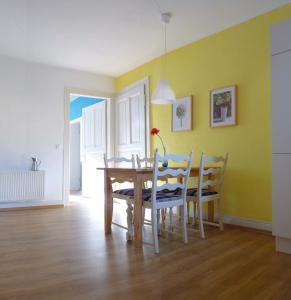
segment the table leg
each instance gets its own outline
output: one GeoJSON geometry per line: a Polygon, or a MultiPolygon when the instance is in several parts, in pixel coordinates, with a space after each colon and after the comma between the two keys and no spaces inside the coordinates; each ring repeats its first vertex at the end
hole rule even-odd
{"type": "Polygon", "coordinates": [[[112,195],[110,178],[108,175],[108,171],[106,170],[104,170],[104,220],[105,234],[111,234],[112,215],[113,209],[113,202],[112,195]]]}
{"type": "Polygon", "coordinates": [[[142,184],[141,175],[137,174],[136,173],[136,177],[134,181],[134,237],[135,247],[139,248],[142,247],[142,226],[143,228],[142,219],[143,221],[142,212],[142,206],[143,202],[142,197],[142,184]]]}

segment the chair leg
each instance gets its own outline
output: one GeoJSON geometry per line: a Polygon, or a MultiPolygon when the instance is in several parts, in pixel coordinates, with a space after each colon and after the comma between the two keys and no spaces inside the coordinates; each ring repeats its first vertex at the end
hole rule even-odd
{"type": "Polygon", "coordinates": [[[161,214],[162,224],[162,229],[165,230],[165,222],[166,218],[167,208],[165,208],[161,210],[161,214]]]}
{"type": "Polygon", "coordinates": [[[193,214],[192,225],[195,226],[196,224],[196,220],[197,206],[195,205],[197,205],[195,201],[193,201],[193,214]]]}
{"type": "Polygon", "coordinates": [[[174,231],[173,224],[173,209],[174,208],[170,207],[169,215],[169,219],[170,223],[168,229],[169,231],[173,232],[174,231]]]}
{"type": "Polygon", "coordinates": [[[161,232],[160,223],[160,215],[161,211],[159,208],[157,211],[157,226],[158,234],[162,233],[161,232]]]}
{"type": "Polygon", "coordinates": [[[203,207],[202,203],[199,202],[199,199],[197,203],[198,209],[199,219],[199,223],[200,235],[203,240],[205,237],[203,222],[203,207]]]}
{"type": "Polygon", "coordinates": [[[222,232],[224,230],[222,217],[221,210],[221,204],[220,197],[217,201],[217,211],[218,213],[219,227],[222,232]]]}
{"type": "Polygon", "coordinates": [[[127,203],[127,211],[126,209],[127,215],[127,227],[128,229],[126,233],[126,240],[132,240],[133,238],[133,205],[132,207],[131,203],[127,203]]]}
{"type": "Polygon", "coordinates": [[[183,239],[184,243],[188,243],[187,226],[187,207],[188,206],[184,205],[180,208],[182,208],[182,213],[181,218],[182,216],[183,233],[183,239]]]}
{"type": "Polygon", "coordinates": [[[145,207],[142,207],[142,223],[144,226],[145,214],[145,207]]]}
{"type": "Polygon", "coordinates": [[[158,222],[157,211],[156,209],[152,209],[152,228],[154,244],[155,252],[156,253],[158,254],[159,253],[159,249],[158,234],[158,222]]]}
{"type": "Polygon", "coordinates": [[[188,200],[187,202],[187,221],[188,225],[190,222],[190,204],[188,200]]]}

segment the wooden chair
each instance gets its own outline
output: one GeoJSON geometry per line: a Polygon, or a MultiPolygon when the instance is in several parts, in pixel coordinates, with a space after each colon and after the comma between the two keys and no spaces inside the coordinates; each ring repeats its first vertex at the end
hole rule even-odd
{"type": "Polygon", "coordinates": [[[196,207],[198,212],[199,227],[201,238],[205,239],[205,234],[204,230],[203,223],[210,225],[216,226],[223,230],[223,223],[221,211],[221,195],[225,171],[228,159],[228,153],[225,157],[211,156],[207,156],[203,153],[202,153],[200,162],[200,166],[198,184],[198,188],[191,188],[187,190],[187,214],[189,217],[189,207],[188,203],[191,202],[193,203],[193,225],[195,225],[196,217],[196,207]],[[203,204],[210,201],[217,201],[217,210],[218,222],[213,222],[203,221],[203,204]],[[212,165],[206,168],[205,164],[209,164],[208,163],[212,165]]]}
{"type": "Polygon", "coordinates": [[[155,251],[157,253],[159,253],[158,233],[159,225],[159,211],[162,209],[174,207],[182,207],[183,240],[186,244],[188,242],[186,222],[187,222],[186,217],[187,212],[186,205],[186,197],[188,180],[191,168],[192,154],[186,156],[170,154],[161,157],[156,149],[154,159],[154,167],[151,193],[147,195],[143,194],[143,207],[151,209],[152,218],[152,227],[155,251]],[[159,163],[170,160],[176,162],[186,162],[187,167],[183,169],[171,168],[170,167],[159,169],[159,163]],[[158,186],[158,180],[164,180],[165,177],[171,177],[171,181],[175,179],[176,183],[166,183],[158,186]],[[182,176],[183,180],[183,183],[179,182],[182,176]],[[166,193],[163,193],[164,190],[170,191],[166,193]],[[174,193],[179,189],[179,193],[174,193]]]}
{"type": "MultiPolygon", "coordinates": [[[[114,179],[111,180],[112,194],[112,202],[114,198],[122,200],[125,200],[127,204],[127,210],[126,208],[127,216],[127,227],[123,226],[122,225],[115,222],[112,222],[112,224],[127,230],[126,234],[126,238],[127,240],[131,240],[133,236],[133,204],[134,200],[133,195],[134,195],[134,191],[133,187],[114,190],[114,184],[117,183],[121,184],[129,181],[121,181],[114,179]]],[[[129,163],[132,168],[135,168],[135,159],[133,153],[131,158],[130,159],[123,157],[117,157],[107,158],[106,154],[104,154],[104,164],[106,168],[108,168],[110,163],[117,164],[123,164],[129,165],[129,163]]]]}

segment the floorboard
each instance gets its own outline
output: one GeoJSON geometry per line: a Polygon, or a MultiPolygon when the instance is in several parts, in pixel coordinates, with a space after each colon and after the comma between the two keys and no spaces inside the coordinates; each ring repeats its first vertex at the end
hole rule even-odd
{"type": "MultiPolygon", "coordinates": [[[[274,247],[274,238],[268,233],[231,226],[226,226],[225,231],[221,232],[216,228],[206,227],[206,240],[201,240],[198,233],[189,225],[189,244],[184,246],[178,229],[173,233],[165,233],[160,237],[161,255],[154,255],[151,236],[151,229],[148,225],[144,231],[145,241],[143,249],[138,250],[125,240],[125,230],[113,226],[112,236],[106,237],[103,232],[103,205],[101,201],[75,197],[68,207],[64,208],[0,212],[0,300],[20,299],[25,300],[125,299],[253,299],[291,299],[291,256],[276,253],[274,247]]],[[[116,204],[117,208],[114,218],[124,222],[125,217],[123,204],[116,204]]]]}

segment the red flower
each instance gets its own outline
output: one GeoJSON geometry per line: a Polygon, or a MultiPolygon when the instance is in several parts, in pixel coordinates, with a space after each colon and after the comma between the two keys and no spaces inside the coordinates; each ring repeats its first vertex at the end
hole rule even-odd
{"type": "Polygon", "coordinates": [[[160,131],[160,130],[156,128],[152,128],[151,131],[151,135],[158,135],[160,131]]]}

